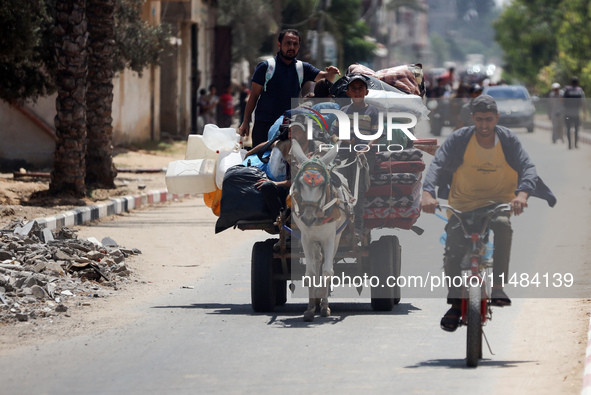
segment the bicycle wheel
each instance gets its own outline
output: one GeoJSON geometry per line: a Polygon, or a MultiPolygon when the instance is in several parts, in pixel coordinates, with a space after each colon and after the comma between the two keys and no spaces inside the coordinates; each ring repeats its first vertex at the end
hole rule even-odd
{"type": "Polygon", "coordinates": [[[467,343],[466,362],[468,367],[477,367],[482,354],[482,322],[481,305],[481,287],[470,286],[468,294],[467,319],[467,343]]]}

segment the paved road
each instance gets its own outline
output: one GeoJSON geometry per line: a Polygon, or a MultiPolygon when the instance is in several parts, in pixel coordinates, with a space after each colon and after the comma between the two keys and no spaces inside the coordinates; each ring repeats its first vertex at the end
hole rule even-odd
{"type": "MultiPolygon", "coordinates": [[[[439,330],[439,320],[446,307],[441,299],[429,298],[416,290],[404,290],[400,304],[390,313],[374,313],[367,301],[333,300],[333,317],[303,323],[301,315],[305,307],[303,300],[289,300],[286,305],[269,314],[253,314],[250,305],[250,249],[254,241],[267,238],[264,233],[229,231],[213,236],[213,219],[203,220],[203,205],[197,199],[138,213],[111,222],[88,228],[84,232],[100,238],[109,234],[122,244],[142,249],[145,262],[166,262],[171,265],[202,265],[199,276],[187,277],[185,284],[195,289],[166,289],[160,296],[138,304],[133,312],[138,318],[121,327],[12,352],[0,358],[1,393],[95,394],[196,393],[335,393],[382,392],[445,394],[459,392],[486,394],[509,393],[535,376],[540,360],[531,354],[519,354],[514,344],[528,340],[519,329],[527,300],[514,298],[514,307],[496,310],[486,333],[496,355],[485,350],[484,359],[478,369],[465,369],[465,328],[451,334],[439,330]],[[224,250],[224,257],[203,262],[202,238],[210,250],[224,250]]],[[[549,271],[572,272],[575,277],[573,296],[589,295],[583,264],[588,236],[590,179],[573,172],[574,168],[591,170],[588,147],[569,153],[562,147],[549,145],[544,135],[521,135],[542,176],[557,193],[559,205],[551,211],[544,202],[532,198],[525,216],[514,219],[515,235],[512,269],[519,272],[549,271]],[[552,264],[560,259],[560,270],[552,264]]],[[[407,231],[397,231],[403,247],[403,275],[440,271],[442,246],[437,243],[444,223],[433,216],[422,216],[418,224],[426,230],[421,237],[407,231]]],[[[548,392],[538,390],[530,393],[556,393],[563,379],[560,365],[550,369],[548,392]]],[[[545,329],[541,327],[539,343],[561,340],[543,338],[545,329]]],[[[527,291],[507,291],[512,296],[530,296],[527,291]]],[[[560,310],[552,318],[561,319],[560,310]]]]}

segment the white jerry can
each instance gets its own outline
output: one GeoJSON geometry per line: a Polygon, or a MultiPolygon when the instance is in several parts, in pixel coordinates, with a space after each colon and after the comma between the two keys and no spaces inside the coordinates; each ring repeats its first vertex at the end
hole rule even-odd
{"type": "Polygon", "coordinates": [[[220,128],[213,124],[208,124],[204,126],[203,138],[203,142],[209,149],[217,152],[226,151],[231,151],[239,147],[239,143],[240,137],[233,128],[220,128]]]}
{"type": "Polygon", "coordinates": [[[168,167],[165,179],[167,187],[169,193],[178,194],[189,194],[208,193],[216,190],[215,173],[216,159],[196,159],[194,160],[179,160],[171,162],[168,167]]]}
{"type": "Polygon", "coordinates": [[[204,159],[216,159],[218,155],[216,151],[209,148],[207,146],[204,142],[202,135],[189,135],[187,145],[186,151],[185,160],[204,159]]]}
{"type": "Polygon", "coordinates": [[[220,153],[217,160],[215,181],[218,188],[222,189],[223,180],[226,172],[229,168],[234,166],[239,165],[244,161],[247,150],[241,149],[240,150],[224,151],[220,153]]]}

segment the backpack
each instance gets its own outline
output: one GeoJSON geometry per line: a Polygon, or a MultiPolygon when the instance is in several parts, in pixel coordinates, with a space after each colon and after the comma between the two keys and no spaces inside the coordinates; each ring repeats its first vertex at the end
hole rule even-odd
{"type": "Polygon", "coordinates": [[[567,86],[563,94],[563,98],[568,99],[565,103],[566,107],[572,109],[576,109],[578,110],[581,106],[584,95],[583,91],[580,87],[576,86],[567,86]]]}
{"type": "MultiPolygon", "coordinates": [[[[275,70],[276,63],[274,58],[270,58],[266,61],[268,65],[267,70],[265,76],[264,91],[266,91],[268,81],[273,77],[275,70]]],[[[296,68],[298,76],[300,89],[301,89],[303,81],[304,75],[303,64],[300,60],[296,60],[296,68]]]]}

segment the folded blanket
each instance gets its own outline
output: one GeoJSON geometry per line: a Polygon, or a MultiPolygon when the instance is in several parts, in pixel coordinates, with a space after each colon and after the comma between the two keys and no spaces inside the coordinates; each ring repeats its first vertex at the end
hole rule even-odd
{"type": "Polygon", "coordinates": [[[371,185],[365,196],[380,196],[384,197],[395,196],[410,195],[414,192],[416,188],[420,187],[421,183],[420,181],[416,181],[415,183],[411,184],[401,184],[403,185],[395,184],[375,185],[371,185]]]}
{"type": "Polygon", "coordinates": [[[367,196],[364,200],[364,208],[376,208],[399,207],[411,207],[416,202],[420,201],[420,193],[421,189],[418,185],[415,190],[411,193],[413,194],[398,196],[367,196]]]}
{"type": "Polygon", "coordinates": [[[422,172],[425,168],[425,164],[422,160],[420,161],[388,161],[377,163],[374,169],[374,173],[401,173],[422,172]]]}
{"type": "Polygon", "coordinates": [[[370,175],[371,185],[395,184],[400,185],[413,184],[422,179],[422,173],[417,172],[415,173],[390,173],[374,174],[370,175]]]}
{"type": "Polygon", "coordinates": [[[372,208],[364,208],[364,219],[374,219],[397,218],[412,218],[420,216],[420,200],[416,200],[410,207],[394,207],[372,208]]]}
{"type": "Polygon", "coordinates": [[[376,163],[380,163],[386,161],[419,161],[422,159],[423,155],[422,151],[416,148],[409,148],[403,150],[390,152],[386,151],[376,153],[375,157],[376,163]]]}

